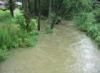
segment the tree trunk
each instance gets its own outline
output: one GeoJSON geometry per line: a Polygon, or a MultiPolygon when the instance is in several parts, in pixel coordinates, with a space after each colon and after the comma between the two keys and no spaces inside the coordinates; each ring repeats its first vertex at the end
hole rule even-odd
{"type": "Polygon", "coordinates": [[[29,0],[22,0],[24,12],[24,15],[26,23],[26,30],[29,31],[29,25],[31,18],[30,19],[29,7],[29,0]]]}
{"type": "Polygon", "coordinates": [[[40,10],[41,12],[40,7],[40,0],[38,0],[38,29],[40,32],[40,21],[41,13],[40,10]]]}
{"type": "Polygon", "coordinates": [[[13,13],[14,9],[15,5],[14,6],[14,1],[13,0],[9,0],[9,6],[10,12],[13,18],[14,16],[14,11],[13,13]]]}
{"type": "Polygon", "coordinates": [[[54,24],[52,22],[52,8],[53,0],[50,0],[49,5],[49,25],[51,25],[51,27],[49,28],[53,29],[54,28],[54,24]]]}
{"type": "Polygon", "coordinates": [[[38,5],[37,0],[34,0],[34,13],[37,17],[38,14],[36,13],[38,13],[37,8],[38,10],[37,5],[38,5]]]}

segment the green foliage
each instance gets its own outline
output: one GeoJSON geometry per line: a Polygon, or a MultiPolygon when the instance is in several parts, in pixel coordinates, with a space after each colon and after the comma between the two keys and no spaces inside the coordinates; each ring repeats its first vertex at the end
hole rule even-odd
{"type": "Polygon", "coordinates": [[[20,24],[19,25],[22,30],[24,30],[26,29],[26,25],[24,16],[21,14],[19,16],[18,14],[15,18],[15,19],[16,24],[20,24]]]}
{"type": "Polygon", "coordinates": [[[90,26],[87,31],[90,36],[94,39],[97,37],[99,32],[97,26],[95,24],[94,26],[90,26]]]}
{"type": "Polygon", "coordinates": [[[97,7],[94,11],[97,22],[99,22],[100,24],[100,6],[99,8],[97,7]]]}
{"type": "MultiPolygon", "coordinates": [[[[52,0],[52,12],[57,14],[58,16],[63,17],[69,19],[70,19],[74,16],[72,15],[79,13],[81,11],[91,11],[92,9],[93,4],[93,0],[52,0]]],[[[31,14],[36,16],[39,10],[40,10],[41,14],[42,15],[47,17],[49,12],[49,4],[50,0],[40,0],[41,4],[40,3],[41,7],[40,8],[36,7],[34,7],[38,5],[38,1],[36,0],[30,0],[29,9],[31,14]]]]}
{"type": "MultiPolygon", "coordinates": [[[[25,19],[23,15],[18,15],[15,19],[16,23],[20,25],[20,27],[22,30],[26,30],[26,24],[25,19]]],[[[37,27],[37,23],[36,19],[32,19],[29,24],[29,28],[28,31],[31,31],[36,29],[37,27]]]]}
{"type": "MultiPolygon", "coordinates": [[[[27,26],[25,19],[22,12],[18,9],[16,10],[15,21],[18,25],[19,23],[19,25],[22,30],[26,30],[26,26],[27,26]]],[[[31,31],[37,28],[37,23],[36,19],[31,19],[30,24],[29,22],[29,27],[28,31],[31,31]]]]}
{"type": "Polygon", "coordinates": [[[95,40],[98,44],[100,47],[100,32],[98,36],[97,34],[97,38],[96,36],[95,40]]]}
{"type": "Polygon", "coordinates": [[[22,43],[20,34],[22,34],[20,30],[16,28],[18,27],[17,26],[9,25],[7,26],[6,24],[5,26],[0,26],[2,28],[3,27],[3,29],[0,29],[0,41],[3,41],[1,42],[0,43],[0,48],[4,49],[8,49],[15,48],[19,47],[20,43],[21,41],[22,43]]]}
{"type": "Polygon", "coordinates": [[[24,48],[22,47],[30,47],[35,46],[35,45],[37,41],[38,35],[39,34],[33,31],[37,25],[37,23],[35,19],[32,19],[32,20],[29,25],[30,25],[30,32],[27,33],[24,29],[25,29],[25,20],[22,14],[18,13],[18,15],[17,13],[14,19],[9,16],[11,15],[7,14],[6,15],[6,10],[5,12],[1,12],[2,15],[0,15],[1,16],[7,19],[2,19],[0,16],[1,19],[0,20],[1,21],[3,22],[0,22],[1,26],[0,24],[0,61],[1,61],[7,58],[8,54],[8,51],[11,49],[20,47],[24,48]],[[11,20],[11,21],[9,24],[8,20],[11,20]],[[7,20],[7,22],[5,22],[6,20],[7,20]],[[5,17],[8,16],[10,17],[5,17]],[[15,23],[16,22],[18,23],[15,23]]]}
{"type": "Polygon", "coordinates": [[[31,19],[29,26],[29,31],[31,31],[37,29],[38,23],[36,19],[31,19]]]}
{"type": "Polygon", "coordinates": [[[99,29],[100,25],[96,23],[96,20],[94,14],[91,12],[83,12],[74,17],[74,21],[77,26],[83,31],[88,32],[86,33],[90,36],[100,45],[100,27],[99,29]]]}
{"type": "Polygon", "coordinates": [[[4,60],[8,57],[8,53],[7,49],[0,49],[0,62],[4,60]]]}
{"type": "Polygon", "coordinates": [[[8,24],[12,23],[12,21],[10,13],[8,10],[4,11],[0,10],[0,24],[8,24]]]}
{"type": "Polygon", "coordinates": [[[93,3],[93,0],[64,0],[63,2],[66,6],[70,7],[74,7],[73,8],[75,11],[80,9],[82,10],[83,9],[87,9],[88,10],[93,8],[91,7],[93,3]],[[77,10],[75,10],[75,9],[76,9],[77,10]]]}
{"type": "Polygon", "coordinates": [[[75,16],[74,15],[74,19],[75,25],[76,23],[79,28],[80,28],[84,31],[88,31],[88,28],[90,28],[90,26],[94,26],[95,24],[95,17],[93,13],[91,12],[92,13],[88,12],[82,12],[80,13],[75,16]]]}
{"type": "Polygon", "coordinates": [[[23,46],[26,47],[30,47],[35,46],[36,42],[37,42],[38,34],[37,32],[29,32],[31,33],[27,33],[25,37],[23,39],[23,46]]]}
{"type": "Polygon", "coordinates": [[[6,51],[4,49],[5,49],[9,50],[13,48],[24,47],[31,47],[35,45],[37,41],[37,36],[38,34],[34,32],[32,32],[28,33],[19,29],[18,26],[12,25],[7,25],[9,26],[6,25],[2,25],[4,26],[0,26],[1,30],[0,28],[0,42],[1,40],[0,45],[0,49],[1,49],[3,50],[0,50],[2,53],[0,53],[1,57],[0,55],[0,58],[5,58],[6,54],[6,51]],[[4,50],[4,52],[2,51],[4,50]]]}
{"type": "Polygon", "coordinates": [[[62,18],[56,14],[54,13],[51,14],[52,20],[52,24],[59,24],[60,23],[62,18]]]}

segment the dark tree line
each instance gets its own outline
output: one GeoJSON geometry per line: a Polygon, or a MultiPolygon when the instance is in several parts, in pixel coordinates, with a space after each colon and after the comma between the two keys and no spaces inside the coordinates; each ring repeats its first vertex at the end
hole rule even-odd
{"type": "MultiPolygon", "coordinates": [[[[91,11],[91,8],[92,10],[94,4],[93,3],[98,1],[99,3],[99,0],[18,0],[18,1],[22,1],[22,8],[24,11],[24,16],[26,20],[27,25],[26,28],[29,29],[29,24],[33,15],[34,16],[37,18],[38,22],[38,30],[40,30],[40,24],[41,16],[43,16],[48,17],[49,23],[50,26],[51,24],[51,29],[53,29],[55,22],[57,18],[59,19],[58,17],[64,18],[68,17],[69,18],[68,16],[73,16],[73,14],[77,13],[83,10],[84,12],[84,10],[91,11]]],[[[14,16],[14,15],[13,11],[15,6],[14,5],[14,1],[15,1],[17,0],[9,0],[9,5],[10,11],[12,16],[14,16]]]]}
{"type": "MultiPolygon", "coordinates": [[[[26,19],[27,26],[26,26],[28,30],[28,26],[29,24],[31,19],[30,12],[29,8],[30,0],[22,0],[23,7],[25,19],[26,19]]],[[[38,30],[40,30],[40,26],[41,12],[41,0],[34,0],[34,4],[33,2],[34,6],[33,4],[34,8],[34,12],[37,17],[38,23],[38,30]]],[[[53,0],[50,0],[49,5],[49,9],[48,7],[49,13],[48,14],[49,20],[49,24],[51,24],[51,29],[53,29],[54,25],[51,21],[52,17],[51,19],[52,8],[53,0]]]]}

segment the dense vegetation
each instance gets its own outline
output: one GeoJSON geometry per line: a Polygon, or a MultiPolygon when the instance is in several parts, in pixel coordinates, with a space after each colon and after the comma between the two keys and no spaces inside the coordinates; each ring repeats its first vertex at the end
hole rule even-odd
{"type": "Polygon", "coordinates": [[[86,32],[87,34],[88,35],[97,42],[97,43],[100,47],[100,3],[95,3],[95,6],[91,9],[93,10],[87,11],[88,10],[80,11],[80,13],[79,13],[74,16],[74,21],[77,26],[77,28],[78,26],[80,30],[81,28],[81,30],[86,32]]]}
{"type": "Polygon", "coordinates": [[[40,21],[41,19],[45,19],[48,20],[48,24],[49,26],[47,30],[51,31],[51,29],[53,29],[55,24],[57,24],[61,22],[61,20],[65,20],[69,19],[74,21],[78,28],[84,31],[95,40],[98,44],[100,46],[100,11],[100,1],[98,0],[6,0],[4,1],[8,1],[8,3],[7,10],[5,11],[0,10],[0,61],[5,59],[7,56],[9,49],[21,47],[29,47],[35,44],[37,39],[37,33],[33,30],[39,29],[37,30],[41,30],[40,27],[41,25],[40,21]],[[16,1],[20,1],[22,2],[22,6],[17,14],[14,14],[14,10],[16,6],[14,3],[16,1]]]}
{"type": "Polygon", "coordinates": [[[35,29],[35,25],[37,24],[35,19],[31,21],[33,22],[29,23],[33,25],[29,27],[32,27],[30,28],[30,32],[27,33],[26,29],[25,31],[25,24],[23,16],[21,14],[17,14],[15,18],[12,18],[9,11],[8,10],[6,11],[0,11],[0,61],[1,61],[8,57],[9,51],[10,49],[22,47],[22,48],[34,46],[35,45],[37,40],[37,36],[38,34],[34,31],[31,29],[35,29]]]}

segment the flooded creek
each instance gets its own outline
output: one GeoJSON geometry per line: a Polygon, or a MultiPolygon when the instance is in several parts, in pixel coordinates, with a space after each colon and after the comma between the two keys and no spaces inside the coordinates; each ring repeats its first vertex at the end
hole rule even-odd
{"type": "Polygon", "coordinates": [[[70,22],[66,22],[66,24],[61,25],[57,25],[54,30],[54,32],[50,34],[46,34],[40,33],[39,41],[38,42],[36,46],[36,47],[29,49],[21,49],[14,51],[13,56],[4,62],[3,61],[0,65],[0,73],[100,73],[100,51],[95,44],[85,33],[81,32],[73,26],[70,22]]]}

